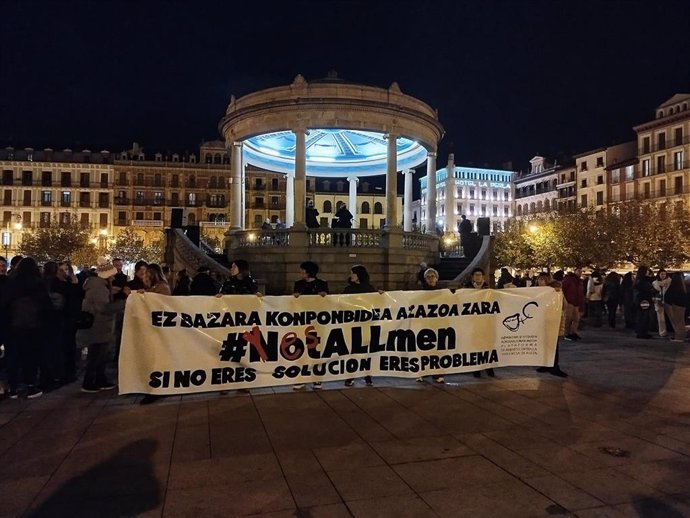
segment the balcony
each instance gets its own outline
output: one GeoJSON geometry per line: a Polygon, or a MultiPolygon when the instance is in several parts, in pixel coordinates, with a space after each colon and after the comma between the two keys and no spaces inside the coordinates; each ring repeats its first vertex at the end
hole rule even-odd
{"type": "Polygon", "coordinates": [[[163,228],[164,225],[162,220],[132,220],[132,225],[134,226],[154,228],[163,228]]]}
{"type": "Polygon", "coordinates": [[[117,205],[129,205],[130,203],[130,199],[128,198],[117,197],[114,199],[114,203],[117,205]]]}
{"type": "Polygon", "coordinates": [[[99,201],[98,204],[98,208],[108,208],[110,207],[110,203],[107,201],[99,201]]]}
{"type": "Polygon", "coordinates": [[[639,200],[649,200],[670,199],[676,196],[685,196],[690,194],[690,185],[686,185],[682,186],[672,186],[665,189],[652,190],[645,192],[639,192],[632,196],[610,195],[608,198],[608,202],[612,203],[630,200],[632,199],[639,200]]]}
{"type": "Polygon", "coordinates": [[[675,147],[681,146],[690,143],[690,135],[686,135],[680,139],[673,138],[666,142],[664,145],[660,146],[658,144],[653,146],[641,147],[638,150],[638,155],[644,155],[659,151],[669,150],[675,147]]]}
{"type": "Polygon", "coordinates": [[[67,200],[61,200],[60,205],[62,207],[71,207],[72,204],[71,201],[67,200]]]}
{"type": "Polygon", "coordinates": [[[41,206],[44,207],[49,207],[53,206],[52,200],[41,200],[41,206]]]}

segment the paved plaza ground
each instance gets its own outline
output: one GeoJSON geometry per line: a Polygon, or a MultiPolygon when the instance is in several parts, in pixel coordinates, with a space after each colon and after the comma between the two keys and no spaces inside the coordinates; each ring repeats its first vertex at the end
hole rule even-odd
{"type": "Polygon", "coordinates": [[[238,393],[170,397],[144,407],[134,398],[111,393],[81,394],[76,384],[32,400],[0,400],[0,516],[90,517],[141,516],[305,518],[374,517],[659,517],[690,517],[690,344],[672,343],[664,339],[638,340],[631,331],[584,328],[581,342],[563,343],[561,365],[571,376],[564,380],[526,368],[499,368],[495,379],[459,375],[449,376],[447,385],[417,384],[413,380],[375,379],[375,387],[344,388],[341,383],[326,383],[322,392],[262,389],[238,393]]]}

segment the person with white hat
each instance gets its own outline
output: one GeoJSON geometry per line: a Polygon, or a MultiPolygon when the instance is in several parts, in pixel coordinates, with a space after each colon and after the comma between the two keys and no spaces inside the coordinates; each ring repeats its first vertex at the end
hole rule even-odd
{"type": "Polygon", "coordinates": [[[88,349],[82,392],[92,393],[115,388],[116,384],[108,380],[105,372],[106,366],[113,353],[114,336],[113,329],[114,317],[117,312],[123,310],[125,301],[121,299],[113,300],[111,283],[118,270],[108,261],[103,258],[99,258],[96,270],[97,275],[87,279],[83,287],[85,293],[82,305],[82,311],[90,312],[94,317],[92,326],[87,329],[81,329],[77,332],[76,339],[78,347],[87,347],[88,349]]]}

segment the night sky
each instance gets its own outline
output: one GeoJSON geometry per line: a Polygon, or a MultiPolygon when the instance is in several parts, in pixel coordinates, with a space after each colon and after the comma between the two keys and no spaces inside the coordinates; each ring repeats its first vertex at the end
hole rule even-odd
{"type": "Polygon", "coordinates": [[[652,119],[655,107],[676,93],[690,91],[690,2],[686,0],[625,1],[375,1],[337,1],[111,2],[39,2],[6,0],[0,3],[0,145],[120,151],[136,140],[149,152],[195,150],[202,140],[218,139],[217,127],[232,93],[238,97],[256,90],[290,83],[299,72],[308,80],[324,77],[331,68],[343,79],[387,88],[395,80],[402,90],[437,108],[446,134],[440,145],[439,167],[444,165],[449,151],[455,153],[457,164],[498,166],[512,160],[514,169],[527,169],[529,159],[537,153],[550,157],[569,155],[635,138],[631,126],[652,119]]]}

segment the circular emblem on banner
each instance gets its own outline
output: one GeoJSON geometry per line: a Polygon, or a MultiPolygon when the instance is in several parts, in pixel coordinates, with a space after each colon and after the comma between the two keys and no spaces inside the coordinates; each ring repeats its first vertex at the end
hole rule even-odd
{"type": "Polygon", "coordinates": [[[645,300],[642,300],[639,305],[640,305],[640,308],[644,310],[649,309],[650,305],[649,301],[645,300]]]}

